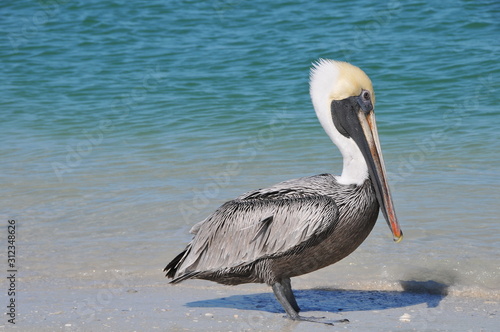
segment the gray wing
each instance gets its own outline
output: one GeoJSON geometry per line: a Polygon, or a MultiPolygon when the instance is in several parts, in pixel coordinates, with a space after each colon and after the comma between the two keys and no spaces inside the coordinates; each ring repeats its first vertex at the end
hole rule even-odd
{"type": "MultiPolygon", "coordinates": [[[[333,175],[324,173],[317,175],[288,180],[280,182],[272,186],[247,192],[237,197],[236,200],[267,199],[302,198],[312,196],[320,196],[327,195],[332,193],[332,189],[339,185],[338,184],[333,175]]],[[[196,235],[204,222],[210,218],[206,218],[196,224],[190,229],[189,233],[196,235]]]]}
{"type": "Polygon", "coordinates": [[[307,241],[314,240],[319,234],[330,231],[338,221],[338,209],[333,199],[325,196],[310,196],[308,197],[264,200],[260,199],[238,199],[225,203],[203,222],[199,224],[195,237],[189,245],[176,274],[178,276],[188,273],[216,270],[246,265],[260,258],[278,255],[287,251],[307,241]]]}
{"type": "Polygon", "coordinates": [[[281,182],[269,187],[251,191],[236,198],[239,199],[266,199],[295,198],[311,196],[315,196],[332,195],[332,189],[338,187],[338,184],[334,176],[330,174],[320,174],[317,175],[288,180],[281,182]]]}

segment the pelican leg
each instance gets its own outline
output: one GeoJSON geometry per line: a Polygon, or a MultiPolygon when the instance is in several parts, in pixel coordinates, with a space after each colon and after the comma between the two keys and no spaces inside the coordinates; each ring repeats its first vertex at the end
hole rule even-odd
{"type": "Polygon", "coordinates": [[[277,299],[285,310],[289,317],[294,320],[300,320],[300,317],[298,313],[298,307],[292,292],[289,280],[288,278],[288,283],[283,281],[279,282],[275,282],[272,286],[273,291],[277,299]],[[290,296],[293,299],[290,302],[290,296]],[[295,303],[295,308],[294,306],[292,303],[295,303]]]}
{"type": "Polygon", "coordinates": [[[273,291],[277,299],[285,310],[290,319],[294,320],[303,321],[307,321],[321,323],[328,325],[334,325],[333,322],[340,322],[344,323],[349,321],[346,319],[334,321],[323,320],[325,317],[304,317],[299,315],[300,308],[298,306],[292,291],[291,286],[290,280],[291,279],[287,278],[275,283],[272,286],[273,291]]]}
{"type": "Polygon", "coordinates": [[[286,278],[282,280],[281,284],[283,287],[284,293],[286,297],[286,298],[292,307],[297,313],[300,312],[300,308],[297,303],[291,287],[291,282],[290,278],[286,278]]]}

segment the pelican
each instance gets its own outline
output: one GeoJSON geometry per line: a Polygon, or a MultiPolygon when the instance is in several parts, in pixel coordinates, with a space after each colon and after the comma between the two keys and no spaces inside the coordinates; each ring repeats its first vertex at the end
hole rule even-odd
{"type": "Polygon", "coordinates": [[[165,267],[166,276],[173,279],[171,283],[176,284],[187,279],[204,279],[227,285],[235,285],[245,283],[265,283],[271,286],[276,298],[292,320],[319,321],[313,317],[299,316],[300,309],[292,292],[290,278],[312,272],[335,263],[349,255],[364,241],[371,231],[381,210],[392,232],[394,241],[399,242],[403,235],[394,210],[377,130],[374,111],[375,97],[371,81],[360,68],[345,62],[321,59],[311,67],[310,80],[310,94],[316,114],[327,135],[339,149],[343,157],[343,169],[341,175],[321,174],[281,182],[269,187],[248,192],[224,204],[204,220],[193,226],[190,233],[194,234],[193,241],[165,267]]]}

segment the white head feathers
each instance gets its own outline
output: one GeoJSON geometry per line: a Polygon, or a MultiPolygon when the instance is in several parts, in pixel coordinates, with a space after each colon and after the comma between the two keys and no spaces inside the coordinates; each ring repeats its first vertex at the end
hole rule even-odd
{"type": "Polygon", "coordinates": [[[362,184],[368,176],[368,168],[359,148],[353,140],[344,136],[338,132],[333,122],[331,110],[331,104],[333,100],[342,100],[352,96],[360,96],[362,89],[370,91],[374,104],[375,98],[371,81],[365,73],[357,67],[345,62],[321,59],[314,64],[310,74],[310,93],[313,105],[319,120],[326,133],[337,146],[344,157],[344,166],[342,174],[337,180],[341,183],[346,184],[362,184]]]}

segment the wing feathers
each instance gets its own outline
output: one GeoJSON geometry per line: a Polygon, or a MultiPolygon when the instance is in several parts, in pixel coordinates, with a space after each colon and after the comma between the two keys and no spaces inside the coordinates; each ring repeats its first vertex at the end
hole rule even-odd
{"type": "Polygon", "coordinates": [[[183,257],[183,261],[176,274],[177,278],[184,273],[193,273],[205,271],[212,271],[245,265],[261,258],[279,255],[298,246],[307,241],[312,241],[321,233],[327,232],[335,226],[338,218],[338,209],[333,199],[326,196],[308,196],[310,197],[265,200],[255,199],[239,199],[227,202],[218,209],[198,227],[197,232],[189,246],[190,250],[188,255],[183,257]]]}
{"type": "Polygon", "coordinates": [[[273,220],[273,216],[270,216],[260,221],[260,225],[257,227],[259,228],[252,240],[249,242],[251,243],[255,241],[256,239],[260,237],[263,238],[263,237],[266,233],[268,229],[270,224],[273,220]]]}

